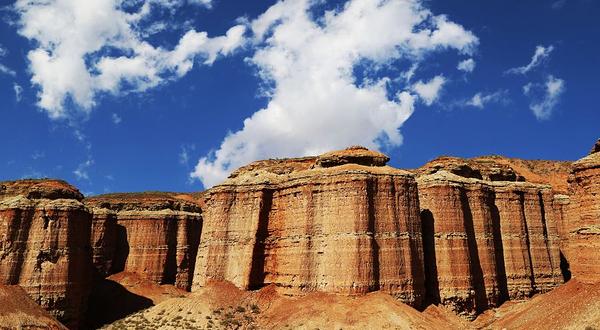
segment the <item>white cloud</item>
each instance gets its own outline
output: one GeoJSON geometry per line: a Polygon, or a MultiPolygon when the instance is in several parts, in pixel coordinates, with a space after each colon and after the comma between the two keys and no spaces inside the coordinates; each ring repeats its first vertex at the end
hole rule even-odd
{"type": "Polygon", "coordinates": [[[491,103],[499,103],[506,104],[509,102],[508,97],[508,90],[500,90],[493,93],[484,93],[480,92],[475,94],[472,98],[464,103],[465,105],[472,106],[480,108],[483,108],[486,104],[491,103]]]}
{"type": "Polygon", "coordinates": [[[15,83],[13,83],[13,89],[15,93],[15,98],[16,102],[20,102],[22,95],[22,87],[19,85],[15,83]]]}
{"type": "Polygon", "coordinates": [[[212,9],[212,0],[189,0],[189,3],[196,4],[203,6],[210,9],[211,7],[212,9]]]}
{"type": "Polygon", "coordinates": [[[403,140],[398,128],[413,114],[415,98],[409,86],[392,87],[391,79],[375,69],[391,65],[395,59],[408,60],[407,69],[431,53],[452,49],[462,54],[472,54],[478,43],[477,37],[443,15],[435,16],[417,0],[354,0],[347,2],[344,7],[317,17],[310,9],[319,1],[301,0],[287,0],[278,2],[250,24],[254,36],[252,43],[257,50],[249,60],[258,70],[258,74],[269,87],[266,94],[270,98],[267,106],[246,119],[241,130],[228,134],[215,152],[201,159],[190,177],[200,179],[206,188],[219,182],[236,168],[254,160],[271,157],[294,157],[319,153],[356,144],[375,149],[400,145],[403,140]],[[357,65],[366,63],[373,69],[360,83],[356,81],[352,71],[357,65]]]}
{"type": "Polygon", "coordinates": [[[430,106],[433,102],[437,100],[440,92],[446,82],[446,80],[443,76],[439,75],[429,81],[425,83],[420,80],[412,86],[412,90],[414,90],[424,102],[426,105],[430,106]]]}
{"type": "Polygon", "coordinates": [[[476,62],[471,58],[469,58],[458,63],[457,68],[459,70],[467,72],[473,72],[474,68],[475,68],[476,62]]]}
{"type": "MultiPolygon", "coordinates": [[[[244,43],[244,26],[236,26],[230,29],[225,36],[210,38],[206,32],[189,31],[183,35],[173,50],[150,44],[145,38],[144,23],[155,8],[165,8],[176,10],[180,5],[179,1],[161,0],[139,0],[136,4],[142,4],[138,12],[130,13],[125,10],[130,3],[119,0],[100,0],[92,1],[70,0],[50,0],[40,1],[18,0],[13,6],[20,15],[20,35],[37,42],[38,47],[28,53],[32,76],[31,81],[40,88],[38,105],[53,119],[68,117],[70,109],[65,109],[65,100],[70,99],[77,106],[75,110],[87,113],[95,106],[99,93],[119,94],[146,90],[185,75],[199,59],[201,64],[210,65],[220,56],[226,56],[244,43]]],[[[206,6],[211,1],[202,1],[206,6]]]]}
{"type": "Polygon", "coordinates": [[[529,83],[523,87],[524,94],[531,98],[530,108],[538,120],[544,120],[549,119],[554,109],[560,100],[560,98],[566,89],[564,80],[555,77],[551,75],[548,75],[545,83],[539,84],[529,83]]]}
{"type": "Polygon", "coordinates": [[[77,180],[86,179],[84,180],[89,180],[89,175],[87,171],[87,167],[88,169],[94,163],[93,159],[88,159],[88,160],[84,162],[79,164],[76,170],[72,171],[76,176],[77,180]]]}
{"type": "Polygon", "coordinates": [[[413,64],[408,70],[401,73],[400,78],[403,78],[407,84],[408,84],[416,72],[419,66],[419,63],[417,62],[413,64]]]}
{"type": "Polygon", "coordinates": [[[0,63],[0,73],[1,73],[13,76],[14,77],[16,76],[16,72],[8,67],[0,63]]]}
{"type": "Polygon", "coordinates": [[[538,45],[532,58],[531,62],[525,66],[508,69],[503,73],[507,74],[524,74],[543,63],[549,56],[554,49],[553,45],[546,47],[538,45]]]}
{"type": "Polygon", "coordinates": [[[118,114],[114,113],[112,113],[111,118],[114,124],[117,125],[121,123],[122,119],[118,114]]]}

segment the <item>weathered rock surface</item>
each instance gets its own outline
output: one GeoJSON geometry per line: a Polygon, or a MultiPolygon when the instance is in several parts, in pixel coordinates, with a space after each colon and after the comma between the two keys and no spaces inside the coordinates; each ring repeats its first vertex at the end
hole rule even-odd
{"type": "Polygon", "coordinates": [[[430,162],[417,171],[420,207],[423,227],[427,295],[430,300],[449,306],[460,315],[471,318],[490,307],[494,307],[508,299],[521,299],[534,293],[549,291],[562,282],[557,229],[554,222],[553,195],[550,186],[527,183],[509,165],[445,157],[437,161],[430,162]]]}
{"type": "Polygon", "coordinates": [[[192,290],[196,290],[212,279],[230,281],[242,289],[258,288],[272,283],[278,285],[284,294],[295,295],[312,291],[321,291],[348,294],[361,294],[380,289],[414,306],[420,306],[424,289],[423,283],[422,242],[416,181],[411,173],[385,166],[387,156],[356,147],[342,151],[326,154],[318,158],[259,161],[235,171],[229,179],[207,191],[204,224],[192,290]]]}
{"type": "Polygon", "coordinates": [[[111,194],[87,198],[84,202],[93,211],[92,244],[94,251],[94,264],[98,272],[103,276],[124,271],[138,274],[158,284],[172,284],[185,290],[190,289],[202,223],[201,207],[193,197],[182,194],[151,192],[149,193],[123,194],[111,194]]]}
{"type": "Polygon", "coordinates": [[[562,241],[565,247],[565,255],[570,264],[571,271],[581,283],[589,283],[600,282],[600,258],[599,254],[600,248],[600,152],[594,152],[574,163],[572,175],[569,180],[571,193],[567,217],[563,225],[565,237],[562,241]]]}
{"type": "Polygon", "coordinates": [[[42,330],[66,330],[67,328],[50,315],[30,298],[24,290],[18,286],[5,286],[0,284],[0,329],[5,330],[37,329],[42,330]]]}
{"type": "Polygon", "coordinates": [[[91,260],[90,238],[91,216],[82,202],[83,197],[78,190],[63,181],[57,180],[21,180],[0,183],[0,283],[7,285],[19,285],[41,306],[70,328],[78,328],[85,308],[90,289],[91,279],[91,260]]]}

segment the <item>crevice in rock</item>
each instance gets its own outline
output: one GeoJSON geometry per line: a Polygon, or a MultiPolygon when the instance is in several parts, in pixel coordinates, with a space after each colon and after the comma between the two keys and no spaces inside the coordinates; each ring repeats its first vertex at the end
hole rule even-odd
{"type": "Polygon", "coordinates": [[[125,226],[117,224],[116,229],[116,237],[115,254],[113,263],[112,268],[110,273],[113,274],[118,273],[124,271],[126,263],[129,253],[129,245],[127,235],[127,229],[125,226]]]}
{"type": "Polygon", "coordinates": [[[164,266],[163,275],[160,284],[175,284],[177,273],[177,250],[178,244],[177,240],[178,234],[178,221],[183,221],[176,218],[167,217],[167,218],[163,220],[165,222],[166,234],[167,252],[164,266]]]}
{"type": "Polygon", "coordinates": [[[371,289],[373,291],[380,290],[380,274],[379,245],[375,238],[376,231],[375,224],[375,207],[374,203],[375,193],[376,187],[373,186],[377,184],[372,180],[368,180],[367,183],[368,214],[368,230],[371,234],[371,249],[373,265],[373,279],[374,283],[371,289]]]}
{"type": "Polygon", "coordinates": [[[544,242],[548,259],[552,270],[552,273],[555,274],[555,270],[557,269],[557,265],[554,264],[552,256],[550,249],[550,243],[548,235],[546,219],[545,207],[543,197],[541,192],[539,192],[538,195],[540,205],[541,213],[541,219],[544,242]]]}
{"type": "Polygon", "coordinates": [[[435,231],[435,220],[432,212],[427,209],[422,210],[420,215],[422,226],[423,252],[424,256],[425,289],[425,303],[423,307],[425,307],[429,304],[439,304],[440,300],[439,284],[437,268],[437,264],[435,246],[435,239],[434,235],[435,231]]]}
{"type": "Polygon", "coordinates": [[[495,202],[495,195],[492,195],[492,198],[490,202],[490,207],[494,245],[495,258],[496,262],[497,278],[499,290],[498,305],[500,305],[509,299],[506,270],[501,230],[501,222],[499,210],[495,202]]]}
{"type": "Polygon", "coordinates": [[[261,288],[266,285],[265,280],[266,275],[265,268],[265,261],[266,253],[265,249],[268,237],[269,237],[268,227],[269,221],[269,214],[272,208],[273,194],[273,190],[266,189],[261,192],[261,200],[256,237],[253,249],[252,258],[252,262],[250,271],[248,288],[251,290],[256,290],[261,288]]]}
{"type": "Polygon", "coordinates": [[[475,308],[477,313],[481,313],[488,308],[483,272],[481,265],[477,243],[475,235],[472,211],[471,211],[468,198],[466,192],[461,189],[460,194],[465,230],[467,237],[468,250],[470,259],[470,268],[475,294],[475,308]]]}
{"type": "Polygon", "coordinates": [[[201,240],[202,231],[203,227],[203,221],[201,217],[200,220],[196,221],[191,220],[187,232],[187,240],[189,244],[188,269],[189,274],[188,279],[187,291],[190,291],[193,282],[193,278],[195,273],[195,268],[196,260],[199,248],[199,244],[201,240]]]}
{"type": "Polygon", "coordinates": [[[525,211],[524,192],[518,192],[519,199],[520,211],[522,216],[523,224],[524,228],[523,233],[525,237],[525,242],[527,250],[527,256],[529,264],[528,274],[531,284],[532,290],[529,294],[530,297],[535,293],[536,283],[534,273],[531,249],[531,245],[529,236],[529,232],[527,220],[525,211]]]}

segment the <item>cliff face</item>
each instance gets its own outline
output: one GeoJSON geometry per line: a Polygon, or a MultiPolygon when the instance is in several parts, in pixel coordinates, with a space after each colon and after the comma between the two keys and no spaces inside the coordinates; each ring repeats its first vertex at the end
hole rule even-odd
{"type": "Polygon", "coordinates": [[[497,306],[508,299],[522,299],[535,293],[549,291],[562,282],[557,228],[554,222],[553,195],[550,186],[528,183],[509,166],[488,161],[484,162],[445,157],[438,162],[434,161],[419,169],[418,186],[424,235],[426,286],[429,299],[447,305],[460,315],[470,318],[488,308],[497,306]]]}
{"type": "Polygon", "coordinates": [[[419,309],[427,303],[439,303],[468,319],[509,299],[522,299],[551,290],[569,278],[571,271],[581,283],[600,282],[598,260],[600,248],[600,153],[596,146],[592,154],[576,162],[527,161],[490,156],[468,159],[441,157],[416,170],[406,171],[386,166],[388,156],[358,146],[313,157],[255,162],[236,170],[227,180],[201,194],[157,193],[110,194],[85,199],[75,188],[60,180],[25,180],[0,183],[0,284],[19,284],[35,301],[72,329],[80,326],[91,289],[90,306],[106,306],[107,292],[127,297],[147,307],[152,302],[140,296],[127,294],[113,279],[128,276],[155,284],[172,284],[179,289],[198,291],[212,280],[226,280],[247,291],[275,284],[279,293],[296,297],[315,290],[353,296],[379,290],[419,309]],[[566,168],[572,169],[568,185],[566,168]]]}
{"type": "Polygon", "coordinates": [[[103,276],[124,271],[137,274],[159,284],[172,284],[185,290],[190,289],[202,223],[202,212],[198,203],[190,196],[171,193],[141,193],[137,194],[117,194],[103,195],[86,199],[85,204],[89,206],[93,213],[92,232],[92,245],[94,249],[94,264],[98,273],[103,276]]]}
{"type": "Polygon", "coordinates": [[[83,197],[76,189],[65,182],[57,180],[21,180],[0,183],[0,284],[21,286],[37,303],[70,328],[79,327],[90,290],[91,267],[90,230],[91,216],[82,202],[83,197]]]}
{"type": "Polygon", "coordinates": [[[566,257],[570,264],[573,275],[577,276],[578,281],[585,283],[600,282],[600,266],[598,253],[600,246],[600,139],[589,156],[581,159],[574,163],[572,175],[569,180],[571,197],[568,207],[567,219],[563,220],[565,236],[563,241],[566,257]]]}
{"type": "Polygon", "coordinates": [[[410,173],[384,166],[387,156],[360,148],[350,148],[344,151],[326,154],[320,157],[280,161],[276,160],[256,162],[233,173],[229,179],[207,192],[203,231],[192,291],[204,285],[211,279],[229,280],[241,289],[256,288],[273,283],[278,285],[286,295],[294,295],[314,290],[347,294],[359,294],[377,290],[383,290],[414,306],[420,306],[424,289],[423,285],[422,242],[416,181],[410,173]]]}

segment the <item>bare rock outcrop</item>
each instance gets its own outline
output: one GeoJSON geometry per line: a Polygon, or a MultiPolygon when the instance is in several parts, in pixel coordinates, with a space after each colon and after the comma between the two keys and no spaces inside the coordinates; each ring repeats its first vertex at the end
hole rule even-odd
{"type": "Polygon", "coordinates": [[[115,194],[102,195],[85,199],[85,204],[89,206],[93,213],[92,232],[92,245],[94,249],[94,264],[98,272],[103,276],[124,271],[138,274],[158,284],[172,284],[184,290],[190,289],[202,223],[201,207],[194,198],[185,194],[150,192],[149,193],[115,194]]]}
{"type": "Polygon", "coordinates": [[[0,183],[0,284],[11,285],[18,285],[24,289],[32,299],[72,330],[80,326],[90,289],[92,260],[90,243],[91,215],[81,201],[83,197],[78,190],[62,180],[24,180],[4,182],[0,183]]]}
{"type": "Polygon", "coordinates": [[[424,242],[427,297],[434,302],[440,302],[466,318],[473,318],[479,313],[491,307],[495,307],[508,299],[522,299],[535,293],[549,291],[562,282],[557,229],[554,221],[553,194],[550,186],[528,183],[508,165],[454,158],[446,157],[429,163],[419,170],[418,184],[424,242]]]}
{"type": "Polygon", "coordinates": [[[565,249],[566,258],[569,262],[572,273],[581,283],[595,283],[600,282],[600,265],[599,261],[600,241],[600,152],[596,152],[597,143],[591,154],[575,162],[573,167],[573,171],[569,180],[570,186],[570,201],[568,205],[568,213],[563,225],[564,237],[563,242],[565,249]]]}
{"type": "Polygon", "coordinates": [[[259,288],[269,284],[276,284],[285,295],[296,295],[314,291],[321,291],[348,294],[361,294],[377,290],[386,292],[413,306],[420,306],[424,290],[421,230],[416,181],[411,173],[385,166],[387,156],[361,148],[353,148],[316,157],[255,162],[234,172],[229,179],[207,191],[203,231],[196,264],[193,292],[212,279],[229,281],[243,289],[259,288]]]}

